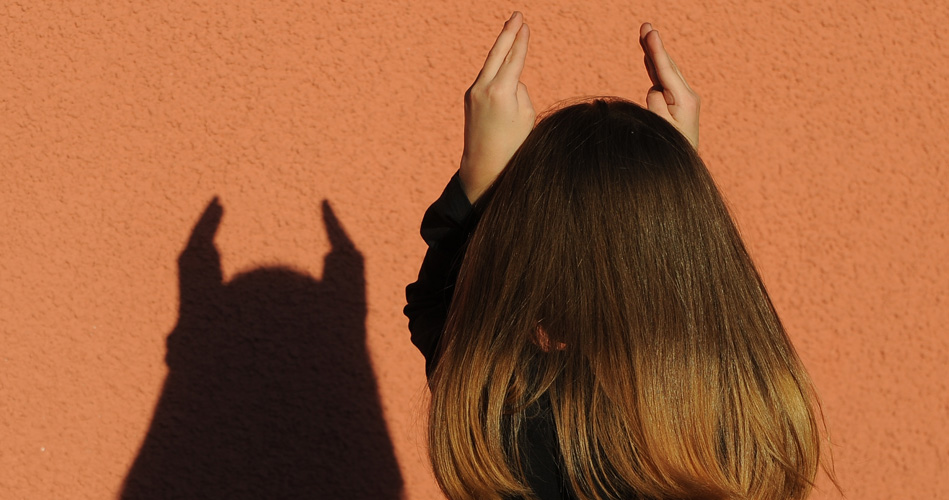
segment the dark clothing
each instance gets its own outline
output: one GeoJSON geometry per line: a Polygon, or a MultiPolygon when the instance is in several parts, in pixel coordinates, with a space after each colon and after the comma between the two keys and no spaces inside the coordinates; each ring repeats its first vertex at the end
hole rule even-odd
{"type": "MultiPolygon", "coordinates": [[[[465,253],[468,237],[476,226],[480,215],[473,209],[464,192],[456,173],[439,198],[427,210],[422,220],[421,235],[429,247],[422,263],[417,281],[406,287],[407,304],[403,310],[408,318],[412,342],[426,358],[426,374],[430,377],[437,362],[438,346],[444,327],[459,269],[465,253]]],[[[529,484],[541,500],[568,499],[575,498],[564,485],[561,461],[549,402],[545,396],[535,408],[529,409],[521,441],[521,456],[529,484]]]]}

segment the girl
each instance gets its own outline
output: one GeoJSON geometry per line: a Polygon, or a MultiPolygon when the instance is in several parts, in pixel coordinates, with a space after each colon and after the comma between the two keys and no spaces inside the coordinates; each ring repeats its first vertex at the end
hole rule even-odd
{"type": "Polygon", "coordinates": [[[666,52],[657,32],[647,22],[639,30],[645,65],[653,85],[646,96],[647,110],[617,97],[586,100],[552,112],[537,122],[526,88],[520,81],[530,31],[517,11],[505,24],[465,100],[465,146],[459,171],[423,218],[421,234],[429,246],[416,283],[407,286],[407,314],[413,342],[424,354],[432,397],[429,452],[438,483],[448,498],[707,499],[804,499],[810,492],[818,465],[819,435],[811,385],[719,194],[697,151],[699,101],[666,52]]]}

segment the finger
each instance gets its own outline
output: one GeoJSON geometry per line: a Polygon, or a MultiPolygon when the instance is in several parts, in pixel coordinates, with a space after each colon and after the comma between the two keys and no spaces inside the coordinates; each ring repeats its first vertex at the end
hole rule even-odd
{"type": "Polygon", "coordinates": [[[498,71],[511,49],[522,23],[523,18],[520,12],[515,11],[510,19],[505,24],[495,43],[490,50],[482,69],[479,75],[479,79],[485,79],[489,81],[494,79],[498,71]]]}
{"type": "Polygon", "coordinates": [[[671,123],[675,123],[668,107],[669,106],[663,92],[655,87],[653,87],[648,92],[646,97],[647,109],[657,114],[671,123]]]}
{"type": "Polygon", "coordinates": [[[651,81],[654,86],[661,86],[660,82],[656,72],[655,66],[650,56],[649,51],[645,43],[645,39],[649,32],[653,30],[651,23],[642,23],[640,30],[639,42],[644,54],[644,65],[647,71],[647,73],[651,81]]]}
{"type": "Polygon", "coordinates": [[[188,247],[209,247],[214,245],[214,238],[222,219],[223,209],[216,195],[205,209],[192,231],[191,237],[189,238],[188,247]]]}
{"type": "Polygon", "coordinates": [[[640,31],[640,40],[642,41],[648,33],[649,32],[653,30],[652,24],[648,22],[641,24],[640,31]]]}
{"type": "Polygon", "coordinates": [[[681,74],[677,69],[665,49],[657,30],[652,30],[644,40],[648,50],[647,52],[652,60],[654,64],[659,81],[659,83],[663,88],[671,90],[676,95],[684,94],[690,90],[681,74]]]}
{"type": "Polygon", "coordinates": [[[514,42],[508,55],[497,72],[495,80],[505,85],[509,85],[513,89],[517,84],[523,70],[527,53],[529,40],[529,29],[527,24],[522,24],[518,31],[514,42]]]}
{"type": "Polygon", "coordinates": [[[339,220],[328,200],[324,199],[322,203],[322,210],[324,223],[331,247],[331,251],[355,250],[354,244],[339,220]]]}
{"type": "Polygon", "coordinates": [[[661,84],[657,75],[656,70],[654,64],[650,58],[648,54],[645,54],[643,60],[644,58],[644,65],[646,69],[648,75],[653,86],[661,87],[661,84]]]}
{"type": "Polygon", "coordinates": [[[672,65],[679,77],[690,91],[692,90],[691,87],[682,74],[678,67],[674,61],[672,61],[672,65]]]}
{"type": "Polygon", "coordinates": [[[644,53],[648,56],[648,51],[646,46],[644,40],[649,31],[651,31],[651,25],[648,23],[644,23],[640,28],[639,43],[644,53]]]}
{"type": "Polygon", "coordinates": [[[640,28],[639,41],[641,47],[644,53],[648,58],[649,52],[645,43],[645,39],[649,32],[653,30],[653,29],[650,23],[643,23],[640,28]]]}

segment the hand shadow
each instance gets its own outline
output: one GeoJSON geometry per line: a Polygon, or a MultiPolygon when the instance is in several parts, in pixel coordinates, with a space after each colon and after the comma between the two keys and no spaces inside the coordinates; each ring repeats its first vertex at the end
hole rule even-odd
{"type": "Polygon", "coordinates": [[[401,496],[402,480],[386,426],[366,345],[366,296],[363,258],[346,234],[326,200],[323,204],[323,217],[331,244],[321,280],[281,267],[257,268],[223,284],[219,256],[213,241],[224,210],[215,197],[204,211],[178,261],[180,294],[179,321],[167,340],[168,373],[148,434],[124,482],[121,499],[156,498],[254,498],[395,499],[401,496]]]}

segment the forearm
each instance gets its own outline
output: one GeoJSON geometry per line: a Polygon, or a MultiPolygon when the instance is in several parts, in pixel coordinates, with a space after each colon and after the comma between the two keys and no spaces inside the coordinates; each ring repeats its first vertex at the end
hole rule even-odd
{"type": "Polygon", "coordinates": [[[455,281],[463,259],[468,238],[477,223],[478,215],[472,207],[456,174],[452,178],[439,198],[429,207],[424,215],[420,232],[428,247],[416,281],[406,287],[407,304],[403,310],[409,321],[412,343],[422,352],[426,360],[426,373],[430,374],[436,362],[438,346],[451,302],[455,281]]]}

